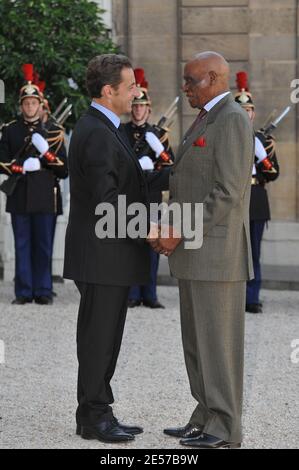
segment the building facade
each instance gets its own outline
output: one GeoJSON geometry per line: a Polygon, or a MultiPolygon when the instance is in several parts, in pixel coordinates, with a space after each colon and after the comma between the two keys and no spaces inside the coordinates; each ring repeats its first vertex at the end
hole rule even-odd
{"type": "MultiPolygon", "coordinates": [[[[131,58],[134,66],[144,67],[150,86],[150,93],[153,104],[153,122],[157,121],[175,97],[181,93],[183,66],[193,54],[206,50],[213,50],[223,54],[230,63],[232,71],[231,88],[235,87],[235,73],[240,70],[247,70],[250,80],[250,88],[256,104],[256,128],[261,127],[272,113],[274,118],[289,104],[292,91],[291,82],[299,76],[298,56],[299,0],[179,0],[97,0],[98,5],[106,10],[104,20],[121,50],[131,58]]],[[[263,264],[270,269],[276,267],[299,266],[299,155],[298,148],[299,122],[299,107],[295,105],[275,133],[277,140],[277,151],[281,169],[281,177],[269,186],[272,220],[265,234],[263,246],[263,264]]],[[[5,280],[13,277],[13,248],[9,218],[4,212],[4,196],[0,195],[1,222],[0,237],[0,250],[4,267],[5,280]]],[[[176,122],[172,125],[171,142],[174,148],[178,145],[179,140],[194,118],[195,112],[190,109],[186,100],[182,97],[176,122]]],[[[53,273],[57,275],[62,273],[63,241],[67,214],[59,220],[55,245],[53,273]]]]}

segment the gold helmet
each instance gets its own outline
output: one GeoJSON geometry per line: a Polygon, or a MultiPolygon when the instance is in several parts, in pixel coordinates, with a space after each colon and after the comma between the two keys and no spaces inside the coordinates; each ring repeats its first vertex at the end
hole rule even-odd
{"type": "Polygon", "coordinates": [[[34,71],[33,64],[23,64],[22,69],[26,83],[20,90],[19,98],[19,102],[22,103],[23,99],[30,97],[36,98],[41,102],[42,102],[42,98],[41,96],[39,87],[35,84],[34,83],[34,71]]]}

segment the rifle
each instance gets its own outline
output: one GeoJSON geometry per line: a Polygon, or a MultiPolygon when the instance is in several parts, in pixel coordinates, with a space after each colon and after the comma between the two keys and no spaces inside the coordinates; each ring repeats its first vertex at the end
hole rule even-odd
{"type": "MultiPolygon", "coordinates": [[[[279,116],[272,122],[259,130],[266,138],[270,136],[270,140],[271,138],[271,133],[276,130],[279,124],[287,115],[290,111],[291,110],[291,106],[287,106],[279,116]]],[[[276,171],[271,160],[270,156],[267,151],[267,157],[263,159],[258,161],[258,165],[262,167],[262,171],[266,171],[270,173],[276,173],[276,171]]]]}
{"type": "MultiPolygon", "coordinates": [[[[172,125],[173,121],[173,118],[178,108],[178,103],[181,97],[177,96],[171,104],[167,110],[159,120],[157,124],[151,126],[147,130],[148,132],[152,132],[160,139],[168,132],[165,128],[166,124],[171,122],[172,125]]],[[[139,158],[142,156],[147,155],[151,152],[151,148],[148,144],[145,139],[145,135],[142,135],[140,139],[136,143],[134,146],[134,150],[139,158]]],[[[169,163],[169,158],[168,161],[169,163]]]]}
{"type": "Polygon", "coordinates": [[[291,106],[287,106],[279,116],[272,122],[270,122],[270,124],[264,128],[260,129],[261,132],[266,135],[270,135],[272,132],[276,130],[281,121],[285,118],[292,108],[291,106]]]}

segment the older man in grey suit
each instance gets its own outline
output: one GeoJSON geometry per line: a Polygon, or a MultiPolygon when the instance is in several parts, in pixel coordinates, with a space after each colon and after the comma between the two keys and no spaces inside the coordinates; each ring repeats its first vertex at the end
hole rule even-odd
{"type": "Polygon", "coordinates": [[[249,203],[251,187],[251,173],[253,161],[253,131],[247,115],[234,101],[229,90],[229,66],[225,59],[215,52],[205,52],[198,55],[184,67],[184,90],[192,108],[199,108],[201,111],[180,145],[170,180],[170,201],[180,203],[203,203],[203,246],[199,249],[187,249],[183,240],[171,228],[169,236],[163,236],[163,226],[159,239],[150,241],[156,250],[169,256],[170,271],[179,281],[182,334],[185,359],[192,394],[198,404],[186,427],[165,429],[166,434],[182,438],[181,445],[201,448],[231,448],[240,447],[242,438],[241,427],[243,384],[245,295],[246,281],[252,278],[252,262],[249,226],[249,203]]]}

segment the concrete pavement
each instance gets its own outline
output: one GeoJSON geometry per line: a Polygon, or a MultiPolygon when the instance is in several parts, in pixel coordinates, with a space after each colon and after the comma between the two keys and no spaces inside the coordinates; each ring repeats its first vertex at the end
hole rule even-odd
{"type": "MultiPolygon", "coordinates": [[[[85,448],[108,449],[112,447],[96,441],[85,441],[75,435],[74,412],[76,405],[76,350],[75,341],[78,295],[72,284],[55,285],[58,296],[53,306],[42,307],[37,305],[11,306],[12,284],[0,283],[0,339],[5,343],[5,363],[0,365],[0,448],[85,448]]],[[[123,344],[113,384],[115,400],[114,411],[119,420],[142,425],[146,431],[136,438],[133,444],[115,446],[115,448],[162,449],[181,448],[177,440],[163,435],[162,430],[165,426],[185,425],[195,405],[190,394],[181,345],[177,287],[159,287],[160,300],[167,306],[166,310],[153,311],[145,308],[129,310],[123,344]]],[[[244,448],[299,448],[299,363],[295,363],[299,355],[293,349],[293,363],[291,343],[295,339],[299,339],[299,292],[275,291],[263,291],[264,315],[246,315],[246,357],[244,419],[244,448]]]]}

